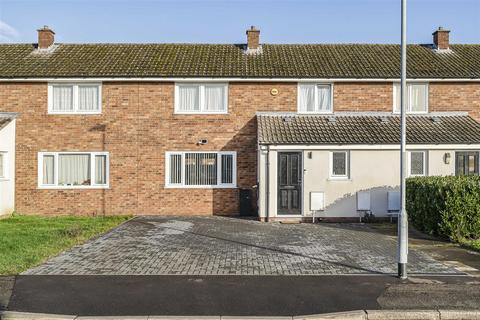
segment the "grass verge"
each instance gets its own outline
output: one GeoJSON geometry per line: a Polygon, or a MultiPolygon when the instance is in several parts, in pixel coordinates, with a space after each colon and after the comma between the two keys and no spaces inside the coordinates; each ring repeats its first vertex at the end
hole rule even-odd
{"type": "Polygon", "coordinates": [[[81,243],[116,226],[130,218],[131,217],[125,216],[91,217],[79,216],[57,216],[53,217],[37,216],[15,215],[8,218],[0,219],[0,275],[12,275],[20,273],[38,264],[68,248],[81,243]]]}

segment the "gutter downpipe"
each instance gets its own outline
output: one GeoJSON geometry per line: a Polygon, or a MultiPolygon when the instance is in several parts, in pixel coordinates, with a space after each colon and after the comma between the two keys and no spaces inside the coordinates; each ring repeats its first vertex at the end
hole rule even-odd
{"type": "Polygon", "coordinates": [[[269,179],[270,175],[269,173],[270,167],[269,155],[270,149],[270,145],[267,145],[266,162],[266,192],[265,211],[265,219],[267,223],[269,220],[269,206],[270,188],[270,183],[269,179]]]}

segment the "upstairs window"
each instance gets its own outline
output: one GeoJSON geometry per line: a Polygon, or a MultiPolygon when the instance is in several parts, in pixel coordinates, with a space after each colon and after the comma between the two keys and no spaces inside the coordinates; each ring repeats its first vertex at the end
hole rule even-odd
{"type": "Polygon", "coordinates": [[[61,83],[57,84],[49,84],[48,91],[48,107],[49,113],[56,114],[96,114],[101,113],[101,85],[89,83],[81,84],[66,84],[61,83]]]}
{"type": "MultiPolygon", "coordinates": [[[[424,113],[428,112],[428,84],[422,83],[408,83],[407,86],[407,113],[424,113]]],[[[400,113],[401,105],[400,106],[401,101],[400,96],[401,98],[400,88],[401,88],[399,83],[394,83],[394,94],[393,98],[394,106],[394,113],[400,113]]]]}
{"type": "Polygon", "coordinates": [[[166,157],[166,185],[169,187],[183,187],[190,188],[213,187],[227,188],[236,187],[236,152],[167,152],[166,157]]]}
{"type": "Polygon", "coordinates": [[[203,113],[211,114],[220,113],[227,113],[228,109],[228,85],[223,83],[209,84],[181,83],[175,85],[175,113],[190,113],[194,114],[203,113]]]}
{"type": "Polygon", "coordinates": [[[40,152],[38,159],[38,183],[40,188],[108,188],[108,153],[102,152],[40,152]]]}
{"type": "Polygon", "coordinates": [[[299,84],[298,89],[298,111],[301,113],[330,113],[333,111],[332,102],[332,84],[299,84]]]}

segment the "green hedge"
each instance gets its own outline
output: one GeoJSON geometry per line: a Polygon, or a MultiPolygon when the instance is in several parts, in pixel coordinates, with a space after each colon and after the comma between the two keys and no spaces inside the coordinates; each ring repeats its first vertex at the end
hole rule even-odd
{"type": "Polygon", "coordinates": [[[465,240],[473,240],[480,239],[480,176],[447,176],[445,177],[416,177],[407,179],[406,207],[411,223],[418,229],[429,234],[440,236],[447,237],[454,241],[461,242],[465,240]]]}

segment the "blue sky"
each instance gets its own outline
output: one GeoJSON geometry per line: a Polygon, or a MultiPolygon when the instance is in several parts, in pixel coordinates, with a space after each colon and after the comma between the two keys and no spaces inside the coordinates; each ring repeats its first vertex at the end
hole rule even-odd
{"type": "MultiPolygon", "coordinates": [[[[36,42],[36,29],[46,24],[56,32],[56,41],[61,42],[76,43],[89,42],[168,42],[245,43],[245,29],[252,24],[261,28],[261,42],[270,43],[399,43],[400,0],[222,0],[129,0],[77,0],[0,0],[0,42],[36,42]]],[[[480,0],[408,0],[408,41],[412,43],[431,43],[431,34],[439,25],[451,30],[451,41],[455,43],[480,43],[480,0]]]]}

